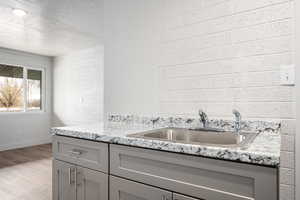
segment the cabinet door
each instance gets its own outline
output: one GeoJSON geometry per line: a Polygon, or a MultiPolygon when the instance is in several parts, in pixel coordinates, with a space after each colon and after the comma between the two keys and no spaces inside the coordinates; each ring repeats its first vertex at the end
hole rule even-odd
{"type": "Polygon", "coordinates": [[[108,200],[108,175],[103,173],[85,168],[77,167],[75,181],[77,185],[77,200],[108,200]]]}
{"type": "Polygon", "coordinates": [[[110,176],[110,200],[172,200],[172,193],[167,191],[156,188],[138,183],[131,181],[119,178],[112,176],[110,176]]]}
{"type": "Polygon", "coordinates": [[[76,198],[76,190],[74,180],[75,177],[74,172],[75,172],[76,166],[65,162],[57,161],[59,160],[54,160],[53,163],[53,200],[75,200],[76,198]]]}
{"type": "Polygon", "coordinates": [[[197,199],[193,198],[178,194],[174,193],[173,196],[173,200],[199,200],[201,199],[197,199]]]}

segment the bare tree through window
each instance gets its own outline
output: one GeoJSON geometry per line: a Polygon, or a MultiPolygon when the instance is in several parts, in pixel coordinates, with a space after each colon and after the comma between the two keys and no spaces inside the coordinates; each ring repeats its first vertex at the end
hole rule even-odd
{"type": "Polygon", "coordinates": [[[0,112],[8,112],[27,111],[42,110],[42,70],[30,69],[25,68],[27,67],[21,67],[5,65],[0,65],[0,112]]]}
{"type": "Polygon", "coordinates": [[[17,110],[23,107],[23,91],[22,80],[16,80],[13,78],[2,78],[1,76],[0,81],[0,106],[8,111],[11,110],[17,110]]]}

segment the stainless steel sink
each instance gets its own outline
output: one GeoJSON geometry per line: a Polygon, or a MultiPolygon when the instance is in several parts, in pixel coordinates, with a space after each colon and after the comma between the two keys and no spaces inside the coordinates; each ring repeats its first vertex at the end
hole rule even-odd
{"type": "Polygon", "coordinates": [[[237,134],[233,132],[229,132],[221,131],[218,129],[211,129],[207,130],[203,129],[198,129],[190,130],[192,129],[172,128],[161,128],[163,129],[152,130],[150,131],[127,135],[130,137],[149,139],[156,140],[167,141],[190,144],[200,144],[214,146],[238,147],[242,147],[252,142],[256,138],[257,133],[241,133],[237,134]]]}

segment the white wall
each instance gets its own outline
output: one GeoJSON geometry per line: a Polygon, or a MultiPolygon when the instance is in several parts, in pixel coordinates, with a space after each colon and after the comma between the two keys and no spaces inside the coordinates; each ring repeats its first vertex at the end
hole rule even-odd
{"type": "Polygon", "coordinates": [[[78,51],[63,56],[55,57],[54,61],[53,76],[53,125],[56,126],[72,125],[98,122],[103,119],[103,49],[102,45],[97,47],[78,51]]]}
{"type": "Polygon", "coordinates": [[[296,193],[295,195],[295,199],[300,199],[300,158],[299,160],[300,154],[300,122],[299,124],[300,116],[300,69],[298,66],[300,66],[300,11],[300,2],[298,1],[296,2],[295,3],[295,13],[296,13],[295,17],[296,33],[295,42],[296,46],[295,51],[296,51],[295,56],[295,65],[297,66],[296,70],[296,90],[297,98],[296,96],[297,102],[297,115],[296,119],[298,122],[296,128],[295,133],[297,132],[297,134],[295,134],[296,145],[295,158],[299,158],[295,160],[295,167],[296,171],[295,182],[295,189],[296,193]]]}
{"type": "Polygon", "coordinates": [[[105,21],[104,27],[106,40],[105,41],[105,103],[105,112],[129,113],[142,114],[153,114],[157,113],[159,105],[158,90],[158,59],[159,53],[158,49],[161,26],[160,22],[161,18],[160,7],[160,0],[143,1],[131,0],[122,1],[116,0],[108,1],[104,3],[105,21]]]}
{"type": "Polygon", "coordinates": [[[279,66],[293,64],[293,1],[278,0],[268,1],[260,0],[250,1],[226,0],[212,1],[206,0],[184,5],[180,0],[173,4],[169,4],[162,46],[163,52],[163,59],[159,68],[162,75],[162,85],[166,87],[162,90],[161,109],[162,113],[191,114],[201,106],[213,117],[232,117],[231,111],[234,107],[241,111],[244,118],[275,119],[283,118],[288,119],[295,117],[295,99],[294,88],[279,86],[279,66]]]}
{"type": "Polygon", "coordinates": [[[184,1],[180,0],[148,1],[127,0],[126,2],[118,0],[105,1],[105,27],[106,33],[105,56],[105,81],[107,93],[105,95],[105,109],[109,112],[117,112],[146,114],[159,112],[163,114],[193,115],[200,106],[205,109],[211,117],[218,117],[229,118],[233,107],[239,108],[245,118],[264,119],[295,118],[295,96],[293,87],[279,87],[279,66],[293,63],[292,33],[293,29],[293,1],[277,0],[270,1],[258,0],[253,1],[223,0],[210,1],[206,0],[192,0],[184,1]]]}
{"type": "MultiPolygon", "coordinates": [[[[293,64],[294,12],[294,1],[280,0],[153,0],[105,0],[105,66],[105,113],[115,113],[151,115],[158,113],[164,115],[196,116],[198,108],[203,108],[211,118],[232,118],[232,108],[236,108],[241,111],[244,119],[282,120],[293,121],[295,117],[295,87],[280,86],[279,70],[281,65],[293,64]]],[[[294,199],[294,137],[292,133],[285,133],[282,144],[281,193],[281,199],[294,199]]]]}
{"type": "Polygon", "coordinates": [[[0,151],[3,150],[39,144],[45,143],[49,143],[51,141],[51,137],[49,133],[51,118],[51,90],[52,68],[52,59],[48,57],[31,54],[18,51],[0,48],[0,63],[13,65],[17,65],[30,67],[37,68],[44,68],[46,75],[46,100],[45,107],[46,111],[42,113],[0,113],[0,151]]]}

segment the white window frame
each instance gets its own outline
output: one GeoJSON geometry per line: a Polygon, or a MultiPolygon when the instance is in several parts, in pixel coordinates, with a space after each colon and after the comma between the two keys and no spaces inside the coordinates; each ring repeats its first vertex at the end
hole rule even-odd
{"type": "Polygon", "coordinates": [[[45,99],[46,101],[45,94],[45,69],[43,68],[25,67],[23,67],[23,87],[25,88],[23,92],[24,100],[24,107],[23,112],[28,113],[45,112],[45,99]],[[42,83],[41,92],[41,105],[42,109],[38,110],[31,110],[27,108],[27,103],[28,98],[27,93],[27,71],[29,70],[37,70],[42,72],[42,78],[41,85],[42,83]]]}
{"type": "Polygon", "coordinates": [[[23,68],[23,89],[24,87],[23,94],[23,100],[24,102],[23,109],[22,111],[10,112],[0,112],[0,115],[7,114],[15,114],[34,113],[42,113],[46,112],[46,107],[45,109],[46,103],[46,85],[45,87],[46,82],[45,77],[46,79],[45,70],[45,69],[41,67],[26,67],[18,65],[8,64],[1,63],[0,66],[1,64],[6,65],[8,65],[16,67],[20,67],[23,68]],[[42,72],[42,79],[41,96],[42,94],[41,105],[42,109],[38,110],[31,110],[27,108],[27,71],[29,70],[37,70],[42,72]]]}

